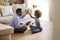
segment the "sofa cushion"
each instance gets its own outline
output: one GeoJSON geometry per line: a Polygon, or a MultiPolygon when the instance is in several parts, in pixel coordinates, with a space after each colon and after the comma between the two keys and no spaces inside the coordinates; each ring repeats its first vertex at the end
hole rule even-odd
{"type": "Polygon", "coordinates": [[[10,26],[5,25],[1,24],[0,25],[0,36],[9,34],[13,33],[13,28],[10,26]]]}
{"type": "Polygon", "coordinates": [[[15,14],[13,13],[12,6],[2,6],[1,8],[2,16],[7,16],[15,14]]]}
{"type": "Polygon", "coordinates": [[[0,17],[0,23],[7,24],[9,23],[12,17],[13,16],[6,16],[4,17],[0,17]]]}
{"type": "Polygon", "coordinates": [[[26,7],[25,4],[15,4],[13,5],[12,6],[14,13],[16,13],[16,9],[21,8],[24,14],[25,10],[26,7]]]}

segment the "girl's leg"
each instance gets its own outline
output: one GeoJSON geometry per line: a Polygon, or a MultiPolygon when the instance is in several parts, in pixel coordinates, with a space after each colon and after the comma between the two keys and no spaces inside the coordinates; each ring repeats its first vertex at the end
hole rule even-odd
{"type": "Polygon", "coordinates": [[[32,33],[37,33],[42,31],[42,28],[38,28],[36,26],[34,30],[32,30],[32,33]]]}
{"type": "Polygon", "coordinates": [[[39,27],[40,31],[40,32],[44,29],[40,28],[39,27]]]}
{"type": "Polygon", "coordinates": [[[31,30],[32,30],[36,29],[34,28],[35,26],[30,25],[31,30]]]}

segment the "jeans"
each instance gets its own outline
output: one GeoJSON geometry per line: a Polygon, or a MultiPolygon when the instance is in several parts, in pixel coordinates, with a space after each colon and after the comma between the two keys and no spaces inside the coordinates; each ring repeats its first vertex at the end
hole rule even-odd
{"type": "Polygon", "coordinates": [[[42,27],[38,28],[34,26],[30,26],[30,27],[32,31],[32,33],[37,33],[42,31],[42,28],[40,28],[42,27]]]}

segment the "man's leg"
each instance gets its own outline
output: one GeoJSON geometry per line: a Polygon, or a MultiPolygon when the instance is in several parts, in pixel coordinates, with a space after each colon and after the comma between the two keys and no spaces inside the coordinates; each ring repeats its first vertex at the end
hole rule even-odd
{"type": "Polygon", "coordinates": [[[24,26],[20,28],[19,29],[19,33],[24,33],[27,29],[28,28],[24,26]]]}
{"type": "Polygon", "coordinates": [[[24,27],[16,28],[14,29],[14,33],[24,33],[27,29],[27,27],[23,26],[24,27]]]}
{"type": "Polygon", "coordinates": [[[18,28],[14,28],[14,33],[18,33],[19,32],[18,28]]]}

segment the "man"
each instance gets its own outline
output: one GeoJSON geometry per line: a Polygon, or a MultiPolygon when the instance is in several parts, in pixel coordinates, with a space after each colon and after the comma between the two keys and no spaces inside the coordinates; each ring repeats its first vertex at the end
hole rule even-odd
{"type": "Polygon", "coordinates": [[[10,27],[11,25],[14,29],[14,33],[24,33],[26,31],[27,27],[26,26],[30,24],[30,21],[29,21],[25,23],[20,20],[26,16],[26,14],[22,14],[22,9],[20,8],[19,7],[16,11],[16,15],[14,15],[10,23],[10,27]]]}

